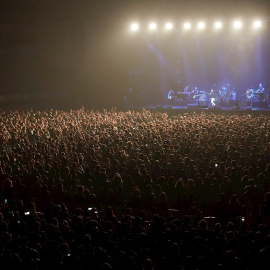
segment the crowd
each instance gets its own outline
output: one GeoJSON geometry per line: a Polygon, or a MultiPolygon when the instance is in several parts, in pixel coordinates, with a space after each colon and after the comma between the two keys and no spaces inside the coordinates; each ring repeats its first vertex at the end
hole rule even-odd
{"type": "Polygon", "coordinates": [[[115,110],[89,111],[82,109],[66,111],[50,110],[40,111],[28,110],[0,111],[0,197],[1,201],[0,216],[0,265],[5,269],[99,269],[141,269],[145,270],[178,269],[184,270],[225,269],[269,269],[270,265],[270,119],[268,115],[192,113],[186,113],[170,116],[166,113],[147,111],[119,111],[115,110]]]}

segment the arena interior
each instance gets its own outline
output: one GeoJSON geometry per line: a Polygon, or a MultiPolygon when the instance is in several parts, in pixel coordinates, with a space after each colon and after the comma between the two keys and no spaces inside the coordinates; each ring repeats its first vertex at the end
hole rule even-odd
{"type": "Polygon", "coordinates": [[[267,0],[178,0],[159,1],[149,0],[126,1],[92,0],[0,0],[0,249],[0,269],[119,270],[257,270],[270,268],[270,31],[270,6],[267,0]]]}

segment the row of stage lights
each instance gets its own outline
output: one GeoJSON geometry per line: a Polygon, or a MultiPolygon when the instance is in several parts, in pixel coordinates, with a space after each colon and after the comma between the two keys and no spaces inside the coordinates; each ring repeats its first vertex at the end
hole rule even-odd
{"type": "MultiPolygon", "coordinates": [[[[158,30],[158,28],[163,29],[168,31],[173,30],[175,29],[175,25],[171,22],[167,22],[163,25],[159,25],[155,22],[151,22],[148,26],[147,28],[152,31],[158,30]]],[[[207,26],[206,22],[200,21],[202,22],[199,22],[195,25],[193,25],[189,22],[187,22],[183,23],[182,28],[185,30],[195,29],[202,30],[206,28],[207,26]]],[[[238,20],[237,20],[233,22],[232,23],[232,27],[235,29],[241,29],[244,25],[242,21],[238,20]]],[[[256,20],[252,22],[251,26],[255,29],[259,29],[263,27],[263,23],[259,20],[256,20]]],[[[217,30],[221,29],[225,26],[224,25],[221,21],[217,21],[213,23],[212,27],[217,30]]],[[[139,30],[140,29],[140,25],[139,24],[134,22],[130,26],[130,30],[135,32],[139,30]]]]}

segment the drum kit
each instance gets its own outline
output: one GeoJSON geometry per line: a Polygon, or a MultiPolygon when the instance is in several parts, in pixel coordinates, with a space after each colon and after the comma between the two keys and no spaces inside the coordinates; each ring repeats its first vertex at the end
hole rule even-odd
{"type": "Polygon", "coordinates": [[[216,91],[218,94],[218,100],[221,101],[232,101],[230,100],[235,101],[237,99],[237,95],[235,89],[236,88],[231,88],[229,84],[225,84],[223,85],[222,85],[220,89],[216,90],[216,91]]]}
{"type": "Polygon", "coordinates": [[[229,85],[228,84],[226,85],[222,85],[218,90],[215,84],[211,89],[209,93],[205,91],[199,90],[198,87],[188,87],[190,86],[185,87],[183,92],[181,91],[177,91],[176,95],[174,97],[176,101],[182,101],[184,100],[192,102],[196,102],[198,101],[203,102],[207,102],[211,101],[212,106],[214,106],[219,102],[223,101],[236,100],[236,93],[234,89],[231,89],[229,85]]]}
{"type": "Polygon", "coordinates": [[[217,84],[213,85],[209,93],[204,91],[199,91],[198,95],[194,95],[193,97],[194,99],[198,99],[200,101],[211,101],[211,105],[214,106],[221,102],[226,101],[236,100],[237,97],[236,92],[234,88],[231,88],[229,84],[223,85],[221,87],[217,87],[216,85],[217,84]]]}

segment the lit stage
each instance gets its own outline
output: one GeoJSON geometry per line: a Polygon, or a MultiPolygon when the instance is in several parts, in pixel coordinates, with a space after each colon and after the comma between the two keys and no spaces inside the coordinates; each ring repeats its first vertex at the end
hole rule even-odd
{"type": "Polygon", "coordinates": [[[260,103],[253,103],[240,101],[235,103],[233,107],[231,104],[220,104],[224,106],[216,106],[214,107],[210,105],[202,104],[193,104],[191,103],[179,105],[179,104],[174,105],[166,104],[155,104],[140,106],[124,106],[125,109],[130,110],[140,110],[145,109],[151,111],[166,112],[173,115],[180,113],[200,112],[211,113],[219,113],[240,114],[244,113],[261,114],[270,114],[270,105],[264,102],[260,103]]]}

